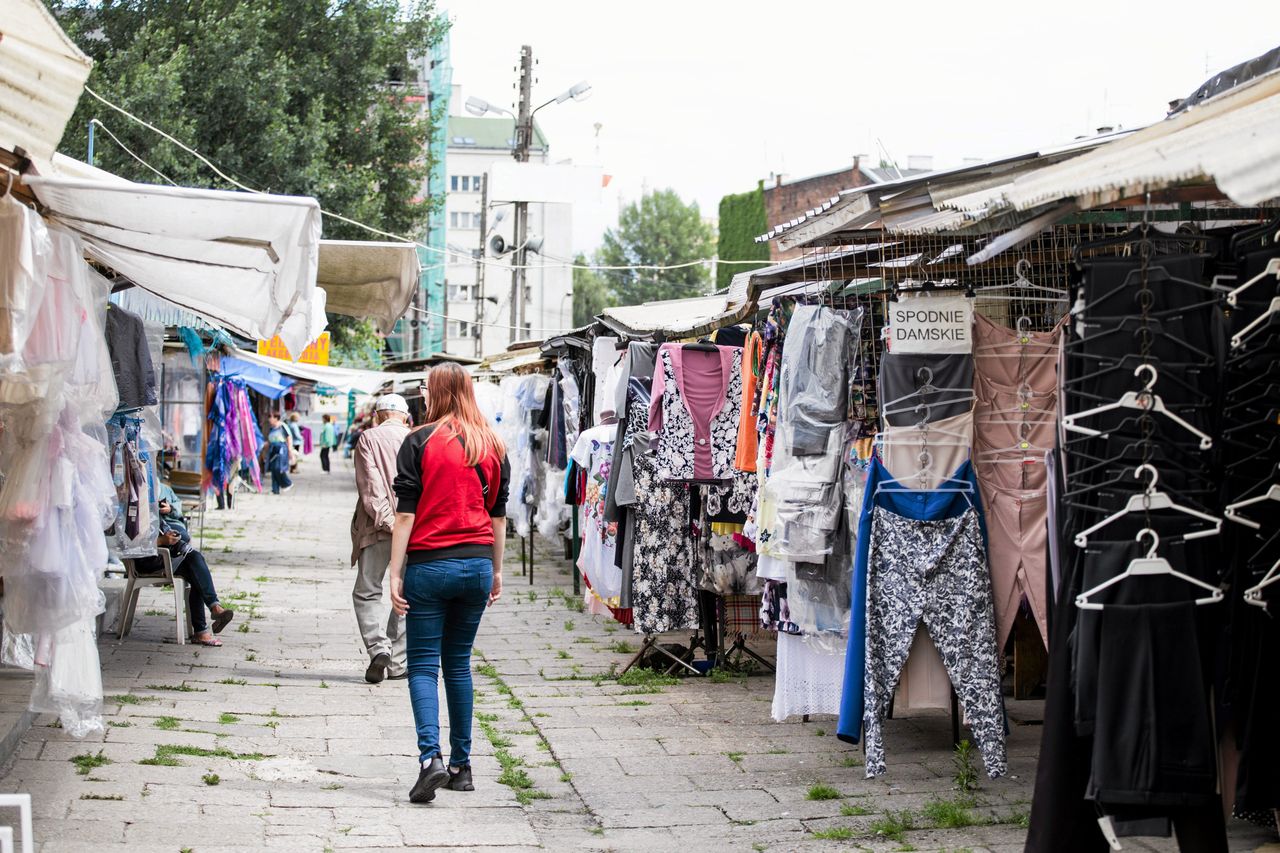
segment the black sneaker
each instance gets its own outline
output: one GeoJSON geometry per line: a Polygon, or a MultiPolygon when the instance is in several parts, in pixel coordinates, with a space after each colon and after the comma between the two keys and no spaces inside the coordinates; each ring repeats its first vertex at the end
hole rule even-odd
{"type": "Polygon", "coordinates": [[[365,678],[368,683],[375,684],[381,683],[386,677],[387,671],[391,665],[391,659],[389,655],[385,653],[380,653],[374,656],[365,674],[365,678]]]}
{"type": "Polygon", "coordinates": [[[409,796],[410,802],[418,804],[428,803],[435,799],[435,791],[448,780],[449,773],[438,754],[427,764],[422,767],[417,781],[411,790],[409,796]]]}
{"type": "Polygon", "coordinates": [[[467,764],[459,768],[448,767],[449,778],[444,787],[454,791],[475,791],[472,776],[471,765],[467,764]]]}

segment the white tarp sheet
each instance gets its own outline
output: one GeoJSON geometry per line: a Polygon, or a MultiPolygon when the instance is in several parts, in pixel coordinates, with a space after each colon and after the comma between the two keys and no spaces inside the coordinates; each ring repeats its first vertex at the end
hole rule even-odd
{"type": "Polygon", "coordinates": [[[41,0],[5,0],[0,21],[0,146],[11,150],[20,146],[29,156],[47,159],[51,157],[75,108],[92,67],[92,61],[66,36],[41,0]]]}
{"type": "Polygon", "coordinates": [[[398,320],[408,307],[419,282],[419,263],[415,246],[406,243],[322,240],[320,246],[318,279],[317,283],[327,294],[327,311],[334,313],[375,320],[383,334],[390,334],[398,320]]]}
{"type": "Polygon", "coordinates": [[[232,354],[237,358],[274,369],[285,375],[329,386],[342,393],[353,390],[359,393],[374,394],[387,382],[413,383],[425,379],[427,373],[393,373],[380,371],[296,363],[237,349],[232,354]]]}
{"type": "Polygon", "coordinates": [[[299,353],[324,330],[324,292],[316,287],[321,224],[320,205],[312,198],[186,188],[47,176],[24,178],[48,210],[47,214],[83,236],[89,256],[116,271],[140,287],[248,338],[267,340],[278,334],[291,353],[299,353]]]}

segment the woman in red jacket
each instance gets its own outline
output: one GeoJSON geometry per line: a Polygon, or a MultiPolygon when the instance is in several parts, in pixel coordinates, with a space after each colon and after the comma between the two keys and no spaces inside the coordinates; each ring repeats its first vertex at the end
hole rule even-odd
{"type": "Polygon", "coordinates": [[[397,498],[390,566],[390,592],[393,608],[406,617],[408,685],[418,737],[420,774],[410,793],[410,802],[430,803],[441,784],[453,790],[473,790],[470,763],[473,696],[470,655],[482,614],[500,595],[510,469],[502,442],[478,410],[471,379],[458,365],[446,364],[433,368],[425,382],[426,425],[408,434],[398,454],[394,487],[397,498]],[[447,770],[443,764],[439,739],[438,673],[443,670],[449,717],[451,753],[447,770]]]}

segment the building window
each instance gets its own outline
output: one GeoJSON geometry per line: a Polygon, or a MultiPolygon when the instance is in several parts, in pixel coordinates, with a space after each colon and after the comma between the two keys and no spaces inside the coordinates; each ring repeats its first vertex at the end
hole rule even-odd
{"type": "Polygon", "coordinates": [[[465,302],[472,300],[472,291],[473,285],[467,284],[451,284],[449,287],[449,300],[456,302],[465,302]]]}
{"type": "Polygon", "coordinates": [[[459,176],[455,175],[450,177],[451,182],[450,187],[451,191],[455,192],[459,191],[459,176]]]}
{"type": "Polygon", "coordinates": [[[448,322],[448,337],[456,339],[469,337],[470,333],[470,324],[466,321],[459,321],[453,320],[448,322]]]}

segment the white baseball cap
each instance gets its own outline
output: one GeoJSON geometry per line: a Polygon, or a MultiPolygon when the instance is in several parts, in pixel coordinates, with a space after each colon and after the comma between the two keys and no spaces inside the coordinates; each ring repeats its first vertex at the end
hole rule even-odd
{"type": "Polygon", "coordinates": [[[399,394],[392,393],[381,396],[377,401],[375,405],[375,411],[393,411],[408,414],[409,408],[405,398],[399,394]]]}

